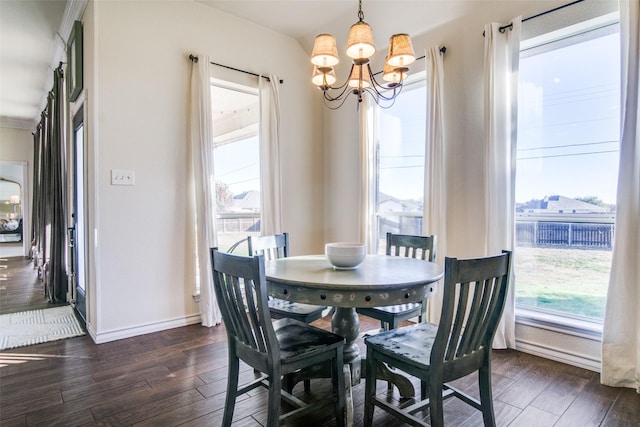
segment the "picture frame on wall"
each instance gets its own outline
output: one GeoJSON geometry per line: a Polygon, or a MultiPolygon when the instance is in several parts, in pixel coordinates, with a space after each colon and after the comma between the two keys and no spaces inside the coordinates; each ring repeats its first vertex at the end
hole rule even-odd
{"type": "Polygon", "coordinates": [[[75,21],[67,44],[67,74],[66,76],[67,84],[68,99],[71,103],[75,101],[83,89],[83,48],[82,25],[82,21],[75,21]]]}

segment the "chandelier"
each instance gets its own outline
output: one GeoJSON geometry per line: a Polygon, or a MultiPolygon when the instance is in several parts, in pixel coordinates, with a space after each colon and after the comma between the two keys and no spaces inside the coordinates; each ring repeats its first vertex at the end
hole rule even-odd
{"type": "Polygon", "coordinates": [[[384,108],[390,107],[400,93],[408,72],[408,65],[415,61],[415,56],[410,37],[406,34],[396,34],[391,36],[382,74],[383,82],[379,82],[371,70],[369,62],[371,57],[376,53],[371,27],[364,20],[364,15],[362,11],[362,0],[359,0],[358,21],[350,27],[348,39],[346,53],[352,60],[351,68],[348,79],[341,86],[333,86],[337,80],[334,68],[339,62],[335,38],[330,34],[321,34],[316,37],[311,57],[311,62],[314,66],[312,78],[312,83],[323,91],[324,103],[331,109],[336,109],[342,106],[350,94],[356,95],[359,106],[362,101],[364,93],[368,92],[379,105],[384,108]]]}

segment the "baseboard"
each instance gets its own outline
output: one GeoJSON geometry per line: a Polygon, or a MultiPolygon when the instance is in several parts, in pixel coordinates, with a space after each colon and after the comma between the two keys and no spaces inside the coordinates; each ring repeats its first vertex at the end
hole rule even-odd
{"type": "Polygon", "coordinates": [[[201,323],[201,314],[195,314],[187,316],[133,327],[101,332],[97,333],[91,325],[87,325],[87,331],[96,344],[100,344],[118,340],[176,328],[201,323]]]}
{"type": "Polygon", "coordinates": [[[526,353],[578,367],[599,373],[601,369],[601,360],[597,358],[588,355],[545,346],[538,343],[531,342],[525,341],[527,340],[516,339],[516,350],[526,353]]]}

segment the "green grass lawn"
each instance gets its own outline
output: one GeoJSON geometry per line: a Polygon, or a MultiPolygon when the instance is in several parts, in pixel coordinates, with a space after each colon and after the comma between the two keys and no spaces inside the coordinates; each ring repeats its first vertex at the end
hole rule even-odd
{"type": "Polygon", "coordinates": [[[514,263],[516,288],[516,304],[524,306],[553,310],[581,316],[603,319],[612,252],[607,250],[525,247],[518,247],[514,253],[515,257],[514,263]]]}

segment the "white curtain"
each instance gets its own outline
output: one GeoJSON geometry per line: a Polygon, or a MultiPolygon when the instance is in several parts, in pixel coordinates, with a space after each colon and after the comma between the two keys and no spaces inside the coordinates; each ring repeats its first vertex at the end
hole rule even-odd
{"type": "Polygon", "coordinates": [[[640,15],[638,0],[620,0],[622,77],[621,82],[621,134],[620,157],[617,196],[615,239],[603,330],[601,383],[608,385],[634,388],[640,394],[640,139],[638,99],[640,95],[639,83],[640,15]]]}
{"type": "Polygon", "coordinates": [[[214,291],[211,265],[210,260],[210,248],[216,246],[215,219],[215,187],[213,169],[213,147],[210,78],[209,70],[210,58],[205,55],[200,55],[197,62],[192,60],[189,112],[190,127],[189,198],[188,208],[191,227],[189,240],[195,247],[190,258],[192,262],[191,267],[193,276],[199,286],[201,321],[203,326],[213,326],[221,322],[221,314],[217,305],[214,291]]]}
{"type": "MultiPolygon", "coordinates": [[[[484,147],[485,177],[484,181],[486,234],[485,247],[486,255],[498,254],[503,250],[512,250],[514,246],[515,211],[515,181],[517,126],[517,106],[519,51],[521,17],[512,19],[512,28],[501,32],[500,28],[505,24],[492,23],[485,26],[485,48],[484,71],[485,79],[484,98],[485,124],[484,147]]],[[[494,340],[494,348],[515,348],[515,307],[514,278],[512,275],[503,316],[494,340]]]]}
{"type": "MultiPolygon", "coordinates": [[[[436,247],[436,261],[439,265],[444,266],[444,258],[447,252],[447,226],[446,157],[446,144],[444,122],[444,83],[443,54],[438,46],[434,46],[426,50],[425,55],[426,59],[427,91],[426,143],[425,148],[424,189],[423,235],[433,234],[437,236],[436,247]]],[[[437,324],[439,322],[442,306],[442,290],[428,300],[428,321],[437,324]]]]}
{"type": "Polygon", "coordinates": [[[259,81],[260,109],[260,163],[261,185],[261,235],[268,235],[282,233],[282,212],[281,195],[282,189],[280,155],[280,121],[279,78],[270,74],[268,80],[260,76],[259,81]]]}
{"type": "Polygon", "coordinates": [[[358,241],[364,243],[366,247],[367,253],[374,253],[376,248],[375,235],[376,208],[374,204],[375,196],[373,193],[375,186],[374,182],[376,178],[375,160],[372,152],[374,145],[373,116],[377,114],[377,110],[371,107],[368,96],[363,98],[359,113],[359,142],[360,184],[359,205],[360,212],[358,216],[360,222],[358,233],[358,241]]]}

